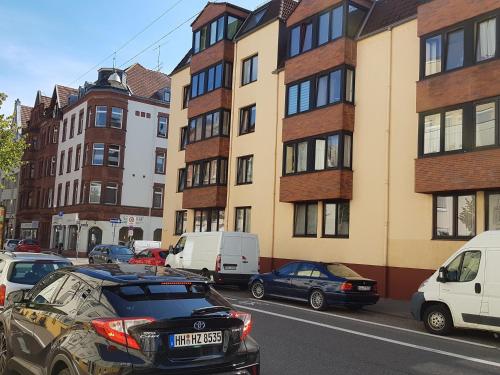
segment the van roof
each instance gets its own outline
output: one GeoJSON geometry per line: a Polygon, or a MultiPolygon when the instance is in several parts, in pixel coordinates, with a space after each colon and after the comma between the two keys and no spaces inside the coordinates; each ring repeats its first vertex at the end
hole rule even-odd
{"type": "Polygon", "coordinates": [[[500,230],[493,230],[491,231],[486,231],[479,234],[473,238],[468,242],[467,241],[466,247],[500,247],[500,230]]]}
{"type": "Polygon", "coordinates": [[[245,232],[236,232],[222,231],[214,232],[216,231],[212,232],[188,232],[183,234],[182,236],[196,237],[213,236],[220,236],[235,235],[249,237],[257,237],[257,235],[245,232]]]}

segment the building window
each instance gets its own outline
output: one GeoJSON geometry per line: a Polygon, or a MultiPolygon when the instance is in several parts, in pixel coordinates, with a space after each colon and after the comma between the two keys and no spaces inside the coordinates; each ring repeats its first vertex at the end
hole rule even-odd
{"type": "Polygon", "coordinates": [[[217,185],[225,185],[227,182],[227,159],[210,159],[208,160],[203,160],[188,164],[186,171],[186,183],[185,188],[190,188],[217,185]]]}
{"type": "Polygon", "coordinates": [[[158,117],[157,130],[157,136],[160,137],[167,138],[168,130],[168,117],[166,116],[160,116],[158,117]]]}
{"type": "Polygon", "coordinates": [[[156,209],[162,209],[163,207],[163,203],[164,187],[162,186],[155,186],[153,189],[153,208],[156,209]]]}
{"type": "Polygon", "coordinates": [[[65,142],[66,141],[67,131],[67,120],[66,118],[63,122],[63,125],[62,138],[61,142],[65,142]]]}
{"type": "Polygon", "coordinates": [[[248,184],[252,183],[253,175],[253,155],[246,156],[240,157],[237,159],[237,185],[248,184]]]}
{"type": "Polygon", "coordinates": [[[323,237],[349,237],[349,202],[324,202],[323,207],[323,237]]]}
{"type": "Polygon", "coordinates": [[[166,152],[162,151],[158,151],[156,152],[155,163],[155,173],[158,174],[165,174],[166,160],[166,152]]]}
{"type": "Polygon", "coordinates": [[[188,143],[188,128],[189,127],[185,126],[180,129],[180,148],[179,148],[181,151],[186,149],[186,147],[188,143]]]}
{"type": "Polygon", "coordinates": [[[232,41],[234,37],[239,29],[239,28],[243,22],[241,19],[233,17],[234,16],[228,16],[227,23],[227,38],[232,41]]]}
{"type": "Polygon", "coordinates": [[[190,91],[190,85],[188,85],[183,87],[183,96],[182,109],[188,108],[189,103],[190,91]]]}
{"type": "Polygon", "coordinates": [[[254,105],[244,108],[243,107],[240,111],[240,135],[250,133],[255,131],[256,115],[256,106],[254,103],[254,105]]]}
{"type": "Polygon", "coordinates": [[[51,188],[49,188],[47,196],[47,206],[48,208],[52,208],[53,198],[53,189],[51,188]]]}
{"type": "Polygon", "coordinates": [[[58,142],[59,128],[60,127],[56,125],[55,127],[54,125],[52,137],[52,142],[53,144],[57,144],[58,142]]]}
{"type": "Polygon", "coordinates": [[[77,145],[76,150],[75,158],[75,162],[74,171],[79,170],[80,166],[81,158],[81,144],[79,145],[77,145]]]}
{"type": "Polygon", "coordinates": [[[118,204],[118,184],[114,183],[108,183],[105,185],[104,200],[104,204],[110,205],[114,205],[118,204]]]}
{"type": "Polygon", "coordinates": [[[107,165],[110,166],[115,167],[119,167],[120,165],[120,146],[118,145],[110,145],[108,148],[108,154],[107,165]]]}
{"type": "Polygon", "coordinates": [[[234,210],[236,211],[235,218],[235,231],[240,232],[245,232],[250,233],[251,229],[250,230],[251,216],[251,207],[238,207],[234,210]]]}
{"type": "Polygon", "coordinates": [[[496,33],[497,35],[496,26],[496,18],[491,18],[491,19],[478,23],[477,37],[476,61],[480,62],[491,58],[495,57],[496,53],[496,33]]]}
{"type": "Polygon", "coordinates": [[[299,25],[291,29],[290,36],[290,57],[292,57],[309,50],[312,48],[312,42],[313,26],[312,22],[299,25]]]}
{"type": "Polygon", "coordinates": [[[115,128],[121,129],[122,128],[123,116],[123,110],[122,108],[112,107],[111,116],[110,127],[115,128]]]}
{"type": "Polygon", "coordinates": [[[294,233],[293,231],[295,237],[317,237],[317,202],[313,203],[295,203],[294,206],[294,233]]]}
{"type": "Polygon", "coordinates": [[[325,135],[304,140],[289,142],[284,145],[283,171],[284,175],[306,172],[311,172],[329,169],[346,168],[351,168],[352,150],[352,135],[349,133],[340,132],[326,135],[325,135]]]}
{"type": "Polygon", "coordinates": [[[232,84],[232,64],[222,62],[192,75],[191,82],[191,98],[195,98],[204,94],[223,87],[230,89],[232,84]]]}
{"type": "Polygon", "coordinates": [[[79,113],[78,122],[78,134],[81,134],[83,130],[84,115],[84,111],[82,109],[79,113]]]}
{"type": "Polygon", "coordinates": [[[59,174],[60,175],[62,175],[64,170],[65,153],[65,151],[61,151],[60,155],[59,174]]]}
{"type": "Polygon", "coordinates": [[[249,58],[243,61],[242,78],[242,85],[245,85],[256,81],[257,80],[258,72],[258,55],[249,58]]]}
{"type": "Polygon", "coordinates": [[[186,168],[182,168],[178,170],[178,177],[177,192],[183,192],[186,186],[186,168]]]}
{"type": "Polygon", "coordinates": [[[92,164],[93,165],[104,165],[104,149],[105,147],[103,143],[94,143],[93,145],[92,164]]]}
{"type": "Polygon", "coordinates": [[[79,180],[74,180],[73,185],[72,203],[72,205],[77,205],[78,203],[78,190],[79,180]]]}
{"type": "Polygon", "coordinates": [[[174,234],[177,235],[181,235],[186,232],[187,228],[187,212],[186,210],[182,210],[180,211],[176,211],[175,214],[175,230],[174,234]]]}
{"type": "Polygon", "coordinates": [[[192,143],[218,136],[229,136],[230,120],[230,115],[229,111],[223,110],[218,110],[218,111],[205,114],[191,119],[189,123],[188,136],[188,143],[192,143]]]}
{"type": "Polygon", "coordinates": [[[68,206],[69,202],[70,184],[69,180],[67,183],[66,181],[65,187],[64,202],[64,206],[68,206]]]}
{"type": "Polygon", "coordinates": [[[486,230],[500,230],[500,191],[493,192],[485,192],[486,210],[486,230]]]}
{"type": "Polygon", "coordinates": [[[454,31],[447,34],[446,64],[446,70],[451,70],[457,68],[462,67],[464,63],[464,29],[459,29],[461,30],[454,31]]]}
{"type": "Polygon", "coordinates": [[[364,9],[358,7],[350,3],[348,7],[347,22],[347,37],[354,38],[357,34],[360,28],[367,13],[364,9]]]}
{"type": "Polygon", "coordinates": [[[438,35],[426,39],[425,44],[426,53],[425,56],[425,75],[427,76],[441,72],[441,54],[442,46],[441,48],[442,40],[442,35],[438,35]]]}
{"type": "Polygon", "coordinates": [[[475,106],[475,143],[476,147],[492,145],[496,144],[496,102],[491,102],[487,103],[481,104],[475,106]]]}
{"type": "Polygon", "coordinates": [[[106,127],[107,121],[107,107],[105,106],[96,106],[95,123],[95,127],[106,127]]]}
{"type": "Polygon", "coordinates": [[[72,159],[73,150],[71,147],[68,151],[68,155],[67,166],[66,173],[70,173],[71,171],[72,164],[73,160],[72,159]]]}
{"type": "Polygon", "coordinates": [[[89,200],[89,204],[100,204],[101,202],[101,183],[99,182],[92,182],[90,183],[89,200]]]}
{"type": "Polygon", "coordinates": [[[56,156],[52,156],[51,158],[50,165],[50,176],[54,176],[56,172],[56,165],[57,163],[56,156]]]}
{"type": "Polygon", "coordinates": [[[224,209],[213,208],[211,209],[195,210],[194,228],[194,232],[224,231],[224,209]]]}
{"type": "Polygon", "coordinates": [[[57,192],[57,196],[56,207],[61,207],[61,203],[62,189],[62,184],[60,183],[59,182],[57,192]]]}
{"type": "Polygon", "coordinates": [[[455,194],[451,195],[436,195],[434,198],[434,237],[437,239],[466,239],[475,236],[476,230],[476,196],[471,194],[455,194]]]}
{"type": "Polygon", "coordinates": [[[70,139],[74,137],[75,126],[76,116],[74,113],[71,117],[70,122],[70,132],[69,137],[70,139]]]}
{"type": "MultiPolygon", "coordinates": [[[[211,46],[224,39],[225,29],[225,23],[226,17],[222,16],[194,32],[193,37],[193,50],[195,54],[202,51],[211,46]]],[[[228,17],[228,24],[230,19],[234,18],[230,16],[228,17]]],[[[230,32],[228,27],[228,39],[230,32]]]]}
{"type": "Polygon", "coordinates": [[[436,153],[440,151],[440,144],[441,114],[434,114],[433,115],[425,116],[424,121],[424,154],[436,153]]]}

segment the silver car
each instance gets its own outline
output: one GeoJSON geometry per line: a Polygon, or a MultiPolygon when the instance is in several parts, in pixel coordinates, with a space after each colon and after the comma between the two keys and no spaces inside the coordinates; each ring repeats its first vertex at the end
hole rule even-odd
{"type": "Polygon", "coordinates": [[[14,251],[17,245],[21,240],[17,239],[6,239],[4,243],[3,249],[9,251],[14,251]]]}
{"type": "Polygon", "coordinates": [[[55,255],[42,253],[8,252],[0,252],[0,310],[4,305],[6,297],[12,292],[23,289],[31,289],[41,279],[46,275],[51,272],[61,268],[73,265],[68,259],[55,255]]]}

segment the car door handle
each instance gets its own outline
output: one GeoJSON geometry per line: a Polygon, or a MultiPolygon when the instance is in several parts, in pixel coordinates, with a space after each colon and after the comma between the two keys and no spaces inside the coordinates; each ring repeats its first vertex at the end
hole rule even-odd
{"type": "Polygon", "coordinates": [[[480,283],[476,283],[475,286],[475,292],[476,294],[480,294],[482,289],[481,286],[481,284],[480,283]]]}

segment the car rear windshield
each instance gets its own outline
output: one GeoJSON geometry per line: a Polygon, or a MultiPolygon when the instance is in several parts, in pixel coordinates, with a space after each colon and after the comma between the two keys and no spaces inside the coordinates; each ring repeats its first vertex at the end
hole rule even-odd
{"type": "Polygon", "coordinates": [[[118,255],[133,255],[133,253],[129,248],[125,247],[115,247],[111,250],[113,254],[118,255]]]}
{"type": "Polygon", "coordinates": [[[72,264],[68,262],[40,261],[23,261],[19,262],[14,262],[10,274],[8,277],[8,281],[19,284],[34,285],[42,278],[49,273],[64,267],[70,266],[72,264]]]}
{"type": "Polygon", "coordinates": [[[354,271],[348,267],[342,264],[328,264],[327,267],[328,271],[334,275],[338,277],[348,278],[353,277],[362,277],[354,271]]]}
{"type": "Polygon", "coordinates": [[[14,244],[15,245],[19,243],[21,241],[19,240],[9,240],[8,243],[10,245],[14,244]]]}
{"type": "Polygon", "coordinates": [[[110,287],[103,287],[103,293],[120,317],[151,317],[158,320],[185,317],[190,317],[194,309],[204,308],[214,306],[226,306],[230,307],[230,305],[221,295],[208,285],[202,284],[195,284],[189,285],[179,284],[175,285],[155,284],[147,284],[143,285],[133,285],[110,287]]]}

